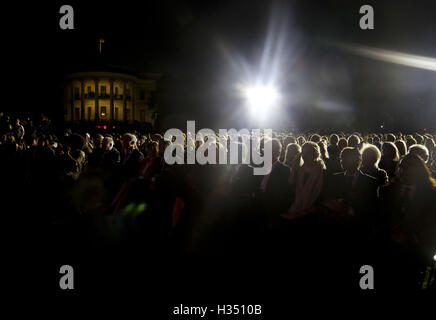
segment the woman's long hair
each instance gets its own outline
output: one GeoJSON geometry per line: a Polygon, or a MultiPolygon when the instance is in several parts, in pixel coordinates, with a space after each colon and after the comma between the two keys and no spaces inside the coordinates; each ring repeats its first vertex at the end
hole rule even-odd
{"type": "Polygon", "coordinates": [[[305,142],[302,147],[302,152],[304,164],[309,165],[310,165],[310,161],[306,163],[306,162],[304,159],[306,154],[305,150],[310,149],[314,152],[314,157],[313,162],[319,163],[323,169],[324,171],[326,168],[325,164],[321,156],[321,153],[320,148],[317,143],[310,141],[306,142],[305,142]]]}
{"type": "Polygon", "coordinates": [[[414,168],[414,179],[417,185],[425,188],[436,189],[436,179],[432,177],[432,173],[422,158],[413,153],[409,153],[400,160],[400,164],[398,169],[400,177],[404,177],[404,166],[406,165],[410,166],[414,168]]]}

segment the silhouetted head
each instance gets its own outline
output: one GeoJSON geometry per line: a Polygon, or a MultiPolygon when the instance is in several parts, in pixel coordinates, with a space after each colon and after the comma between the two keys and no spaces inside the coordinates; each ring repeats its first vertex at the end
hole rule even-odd
{"type": "Polygon", "coordinates": [[[406,143],[402,140],[396,140],[395,143],[394,143],[398,150],[399,154],[399,156],[404,156],[407,152],[407,148],[406,143]]]}
{"type": "Polygon", "coordinates": [[[280,156],[282,151],[282,145],[279,139],[275,138],[271,140],[272,152],[272,159],[273,161],[277,160],[280,156]]]}
{"type": "Polygon", "coordinates": [[[333,134],[331,135],[330,136],[330,144],[334,146],[336,146],[337,145],[339,140],[339,136],[337,134],[333,134]]]}
{"type": "Polygon", "coordinates": [[[347,147],[342,150],[340,157],[341,164],[342,168],[348,172],[353,172],[357,171],[360,167],[362,162],[362,156],[358,149],[356,148],[347,147]]]}
{"type": "Polygon", "coordinates": [[[366,144],[362,150],[362,165],[365,169],[366,168],[377,166],[381,158],[381,153],[379,149],[375,146],[370,144],[366,144]]]}
{"type": "Polygon", "coordinates": [[[93,140],[93,144],[95,148],[102,148],[102,144],[104,137],[100,134],[96,134],[95,136],[94,134],[93,140]]]}
{"type": "Polygon", "coordinates": [[[130,133],[126,133],[123,135],[122,144],[125,151],[128,151],[132,149],[136,148],[137,137],[130,133]]]}
{"type": "Polygon", "coordinates": [[[310,141],[303,144],[302,149],[302,157],[305,164],[309,164],[321,159],[321,155],[320,150],[318,144],[310,141]]]}
{"type": "Polygon", "coordinates": [[[340,138],[338,142],[338,147],[339,151],[341,151],[345,148],[347,147],[347,140],[344,138],[340,138]]]}
{"type": "Polygon", "coordinates": [[[313,142],[317,143],[321,141],[321,136],[317,134],[314,134],[312,135],[310,140],[313,142]]]}
{"type": "Polygon", "coordinates": [[[154,141],[151,141],[147,146],[146,152],[148,157],[157,157],[159,153],[159,146],[158,142],[154,141]]]}
{"type": "Polygon", "coordinates": [[[360,138],[356,135],[352,135],[348,138],[347,145],[349,147],[354,148],[358,148],[358,147],[360,143],[360,138]]]}
{"type": "Polygon", "coordinates": [[[382,144],[382,156],[384,160],[391,161],[398,161],[399,159],[399,153],[397,148],[394,143],[390,142],[386,142],[382,144]]]}
{"type": "Polygon", "coordinates": [[[112,150],[114,143],[113,138],[109,137],[105,137],[103,140],[102,145],[103,145],[103,149],[106,151],[108,151],[112,150]]]}
{"type": "Polygon", "coordinates": [[[427,148],[424,145],[416,144],[409,147],[409,153],[413,153],[421,157],[424,161],[425,162],[427,162],[429,158],[429,152],[427,148]]]}
{"type": "Polygon", "coordinates": [[[391,133],[390,133],[386,135],[386,137],[385,141],[388,142],[394,142],[396,139],[395,135],[391,133]]]}
{"type": "Polygon", "coordinates": [[[285,164],[286,164],[289,166],[291,166],[293,161],[298,154],[301,153],[301,148],[298,144],[294,143],[289,143],[286,148],[286,152],[284,160],[285,164]]]}

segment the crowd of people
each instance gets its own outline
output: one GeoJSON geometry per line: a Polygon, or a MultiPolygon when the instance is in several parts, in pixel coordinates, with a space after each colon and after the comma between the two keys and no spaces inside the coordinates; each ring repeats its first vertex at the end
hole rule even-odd
{"type": "MultiPolygon", "coordinates": [[[[139,132],[119,133],[108,130],[91,133],[55,130],[44,121],[34,124],[30,118],[22,120],[2,116],[0,150],[2,184],[8,186],[7,198],[16,203],[13,207],[25,208],[29,222],[42,223],[54,239],[75,248],[93,247],[103,250],[121,245],[136,246],[150,250],[165,248],[176,254],[222,255],[283,254],[328,250],[330,257],[381,259],[391,267],[402,258],[401,272],[406,272],[412,286],[419,285],[419,271],[432,260],[436,250],[436,135],[427,133],[348,133],[338,132],[325,135],[314,133],[274,132],[271,140],[273,165],[270,174],[262,176],[253,175],[253,164],[169,165],[164,161],[164,152],[170,141],[165,141],[162,134],[139,132]]],[[[241,156],[246,157],[247,151],[239,140],[233,141],[229,138],[216,140],[217,148],[228,148],[231,142],[238,144],[241,156]]],[[[198,149],[205,141],[195,141],[198,149]]],[[[184,134],[185,148],[188,138],[184,134]]]]}

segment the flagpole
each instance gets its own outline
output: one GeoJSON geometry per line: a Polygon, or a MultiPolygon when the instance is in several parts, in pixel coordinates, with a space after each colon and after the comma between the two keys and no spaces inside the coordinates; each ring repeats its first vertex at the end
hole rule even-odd
{"type": "Polygon", "coordinates": [[[102,43],[104,43],[104,39],[99,39],[99,54],[101,54],[102,47],[102,43]]]}

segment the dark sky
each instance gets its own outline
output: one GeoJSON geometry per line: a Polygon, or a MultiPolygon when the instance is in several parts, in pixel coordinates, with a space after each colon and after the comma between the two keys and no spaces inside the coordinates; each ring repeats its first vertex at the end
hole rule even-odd
{"type": "Polygon", "coordinates": [[[180,125],[189,120],[197,120],[201,126],[224,127],[245,125],[246,117],[234,84],[276,71],[279,85],[285,99],[282,108],[282,120],[270,124],[275,125],[319,126],[354,125],[359,122],[369,126],[378,125],[381,121],[410,124],[411,116],[416,127],[434,125],[436,102],[436,72],[371,60],[341,51],[337,47],[338,43],[357,44],[422,56],[436,58],[436,1],[354,1],[349,0],[297,1],[180,1],[109,1],[53,1],[49,3],[15,4],[3,10],[3,47],[7,54],[6,64],[14,58],[14,70],[8,78],[15,80],[14,93],[22,98],[5,107],[14,110],[59,110],[58,89],[65,74],[83,64],[101,63],[128,66],[137,71],[162,73],[162,116],[168,126],[180,125]],[[365,31],[359,29],[359,7],[364,4],[373,5],[375,12],[375,30],[365,31]],[[75,30],[60,30],[59,25],[59,8],[64,4],[72,5],[75,11],[75,30]],[[103,55],[98,55],[98,38],[104,38],[103,55]],[[54,95],[37,94],[42,87],[54,95]],[[23,84],[18,84],[23,75],[30,80],[23,84]]]}

